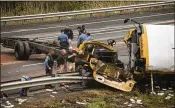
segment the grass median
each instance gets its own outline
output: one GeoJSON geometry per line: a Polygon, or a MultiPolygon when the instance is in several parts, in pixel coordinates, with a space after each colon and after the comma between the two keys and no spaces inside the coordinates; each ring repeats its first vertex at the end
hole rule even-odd
{"type": "MultiPolygon", "coordinates": [[[[114,7],[130,5],[142,4],[147,3],[151,3],[147,1],[107,1],[94,1],[96,2],[87,1],[77,2],[79,1],[71,2],[65,2],[67,1],[59,2],[40,2],[35,1],[37,2],[1,2],[1,17],[14,16],[27,15],[38,14],[42,14],[60,12],[70,11],[83,10],[92,9],[110,7],[114,7]],[[12,7],[7,7],[7,5],[11,6],[12,7]]],[[[92,14],[88,14],[72,16],[60,17],[47,18],[41,19],[35,19],[29,20],[17,21],[1,22],[1,26],[3,25],[7,25],[26,24],[36,23],[47,22],[57,21],[70,20],[75,20],[87,18],[92,17],[106,17],[118,14],[121,15],[121,14],[136,13],[136,12],[140,14],[141,13],[145,11],[154,11],[163,9],[167,8],[171,8],[175,6],[173,5],[170,5],[166,6],[162,6],[147,8],[138,9],[130,10],[118,11],[108,12],[104,12],[92,14]]]]}

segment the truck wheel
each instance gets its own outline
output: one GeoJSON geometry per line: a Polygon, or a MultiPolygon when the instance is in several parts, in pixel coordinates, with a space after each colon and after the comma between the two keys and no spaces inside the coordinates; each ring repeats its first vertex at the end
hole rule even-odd
{"type": "Polygon", "coordinates": [[[26,41],[23,42],[24,48],[24,53],[23,58],[24,60],[28,60],[31,53],[30,52],[30,47],[28,42],[26,41]]]}
{"type": "Polygon", "coordinates": [[[17,60],[22,60],[24,55],[24,46],[22,42],[21,41],[17,41],[15,44],[15,56],[17,60]]]}

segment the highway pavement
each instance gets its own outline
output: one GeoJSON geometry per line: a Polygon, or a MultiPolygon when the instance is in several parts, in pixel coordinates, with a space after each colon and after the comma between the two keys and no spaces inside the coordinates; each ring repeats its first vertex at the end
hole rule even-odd
{"type": "MultiPolygon", "coordinates": [[[[125,18],[131,18],[136,20],[136,21],[148,24],[174,24],[174,10],[172,9],[166,9],[160,11],[150,12],[138,13],[123,15],[116,15],[108,17],[90,18],[83,19],[79,20],[68,20],[60,22],[56,22],[42,23],[37,24],[19,25],[3,27],[1,29],[1,37],[18,37],[33,38],[40,37],[39,40],[46,41],[51,41],[55,40],[60,33],[60,30],[66,26],[68,26],[73,29],[75,38],[73,40],[73,44],[76,45],[77,39],[77,35],[78,33],[76,29],[78,25],[80,25],[84,24],[89,32],[90,32],[95,39],[96,40],[100,40],[106,42],[107,39],[113,39],[117,41],[118,42],[115,46],[116,49],[118,49],[119,57],[126,65],[128,60],[126,46],[121,42],[123,38],[127,33],[129,30],[129,28],[134,27],[132,23],[124,24],[123,22],[125,18]]],[[[38,60],[38,57],[34,56],[36,57],[30,57],[29,61],[25,61],[23,62],[5,65],[1,65],[1,81],[5,81],[18,79],[25,75],[31,76],[44,75],[44,65],[43,67],[44,56],[41,56],[38,60]],[[39,64],[37,65],[31,65],[33,64],[39,64]],[[23,68],[23,65],[27,65],[26,67],[24,66],[23,68]]],[[[8,51],[4,53],[8,54],[8,51]]],[[[3,50],[1,50],[2,54],[3,50]]]]}

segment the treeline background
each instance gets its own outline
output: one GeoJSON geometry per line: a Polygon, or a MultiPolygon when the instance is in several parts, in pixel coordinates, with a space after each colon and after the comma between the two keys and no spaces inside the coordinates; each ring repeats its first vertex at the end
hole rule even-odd
{"type": "Polygon", "coordinates": [[[23,15],[38,14],[51,13],[58,12],[71,11],[78,10],[91,9],[98,8],[111,7],[118,6],[131,5],[144,3],[148,3],[148,1],[1,1],[0,4],[1,13],[1,17],[10,16],[18,16],[23,15]]]}

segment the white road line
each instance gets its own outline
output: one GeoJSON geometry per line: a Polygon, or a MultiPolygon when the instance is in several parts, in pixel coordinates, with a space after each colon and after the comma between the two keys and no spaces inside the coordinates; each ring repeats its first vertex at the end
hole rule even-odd
{"type": "MultiPolygon", "coordinates": [[[[1,32],[1,34],[15,33],[20,32],[32,31],[43,30],[48,29],[59,28],[66,27],[64,26],[55,26],[51,27],[42,28],[34,29],[28,29],[24,30],[26,29],[15,31],[5,32],[1,32]]],[[[71,27],[72,26],[83,25],[96,24],[101,23],[112,22],[116,22],[121,20],[125,20],[123,19],[118,19],[116,20],[101,21],[97,22],[83,23],[68,25],[71,27]]],[[[159,14],[146,16],[136,17],[131,18],[133,19],[147,18],[150,17],[161,16],[175,14],[173,13],[168,13],[164,14],[159,14]]]]}
{"type": "Polygon", "coordinates": [[[22,67],[26,67],[39,65],[43,64],[45,63],[36,63],[34,64],[22,65],[22,67]]]}
{"type": "MultiPolygon", "coordinates": [[[[112,30],[124,29],[129,29],[129,28],[134,26],[132,25],[128,25],[126,26],[114,26],[112,27],[114,28],[110,29],[110,27],[105,27],[107,28],[109,28],[105,30],[105,29],[97,31],[94,32],[94,31],[90,33],[94,35],[99,34],[113,33],[115,32],[115,31],[113,32],[112,30]],[[107,30],[111,30],[111,31],[112,32],[105,32],[103,31],[109,31],[107,30]],[[104,33],[98,33],[100,32],[104,32],[104,33]]],[[[165,21],[162,21],[164,22],[160,21],[148,23],[144,23],[147,24],[158,24],[171,23],[175,21],[173,20],[169,20],[165,21]]],[[[42,37],[39,37],[40,39],[45,38],[43,39],[48,39],[57,38],[57,36],[53,36],[49,36],[49,35],[50,35],[54,35],[52,34],[48,33],[50,34],[48,35],[49,37],[44,37],[43,35],[45,34],[42,35],[41,33],[42,37]]],[[[120,30],[118,31],[117,32],[129,31],[127,30],[120,30]]],[[[79,36],[75,36],[73,37],[77,37],[79,36]]],[[[74,34],[77,35],[79,34],[74,34]]]]}
{"type": "MultiPolygon", "coordinates": [[[[95,35],[98,34],[96,35],[101,34],[113,33],[117,32],[130,31],[128,30],[119,30],[122,29],[128,29],[132,27],[133,27],[132,23],[131,25],[116,26],[104,27],[107,28],[106,31],[103,27],[102,31],[101,28],[99,28],[100,30],[90,32],[92,31],[89,32],[96,37],[95,35]],[[114,32],[112,30],[117,30],[119,31],[114,31],[114,32]],[[111,30],[110,32],[106,32],[110,30],[111,30]],[[99,32],[103,32],[104,33],[99,33],[99,32]]],[[[29,38],[33,39],[31,38],[36,38],[36,37],[40,39],[38,40],[50,40],[57,39],[57,37],[59,34],[58,32],[52,33],[53,32],[49,33],[40,33],[36,34],[24,35],[23,38],[29,38]]],[[[171,23],[175,21],[173,20],[167,20],[163,21],[159,21],[146,23],[144,24],[160,24],[171,23]]],[[[76,36],[74,36],[75,38],[78,37],[78,34],[73,34],[76,36]]],[[[19,36],[12,36],[15,37],[21,37],[19,36]]]]}

